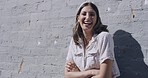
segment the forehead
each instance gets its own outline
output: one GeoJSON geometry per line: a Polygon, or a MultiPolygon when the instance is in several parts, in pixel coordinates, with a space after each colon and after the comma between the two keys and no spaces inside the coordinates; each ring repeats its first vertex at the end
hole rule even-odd
{"type": "Polygon", "coordinates": [[[95,12],[93,8],[89,5],[85,6],[84,6],[81,11],[82,12],[95,12]]]}

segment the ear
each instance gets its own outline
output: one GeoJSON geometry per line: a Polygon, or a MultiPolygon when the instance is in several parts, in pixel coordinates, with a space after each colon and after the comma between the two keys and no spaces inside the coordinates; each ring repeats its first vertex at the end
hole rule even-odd
{"type": "Polygon", "coordinates": [[[79,18],[78,21],[79,22],[80,22],[79,18]]]}
{"type": "Polygon", "coordinates": [[[79,14],[77,17],[77,21],[80,22],[79,18],[79,14]]]}

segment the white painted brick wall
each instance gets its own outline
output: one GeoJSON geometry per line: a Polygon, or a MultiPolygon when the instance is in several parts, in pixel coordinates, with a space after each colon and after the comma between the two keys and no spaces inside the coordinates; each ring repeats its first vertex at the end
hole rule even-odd
{"type": "MultiPolygon", "coordinates": [[[[0,0],[0,78],[64,78],[64,65],[68,47],[70,39],[72,35],[72,29],[75,21],[75,17],[76,11],[78,7],[82,2],[87,0],[0,0]]],[[[148,33],[148,26],[147,28],[148,22],[148,7],[147,0],[91,0],[98,6],[102,20],[104,24],[108,25],[110,32],[113,36],[115,41],[115,52],[117,60],[121,73],[121,78],[147,78],[148,76],[148,33]]]]}

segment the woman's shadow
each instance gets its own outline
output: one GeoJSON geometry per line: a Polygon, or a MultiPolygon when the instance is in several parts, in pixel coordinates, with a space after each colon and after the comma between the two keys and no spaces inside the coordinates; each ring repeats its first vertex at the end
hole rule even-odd
{"type": "Polygon", "coordinates": [[[121,74],[120,77],[117,78],[148,78],[148,66],[144,63],[143,59],[144,59],[143,53],[142,53],[140,44],[133,38],[131,34],[123,30],[119,30],[115,32],[113,37],[115,45],[115,55],[120,71],[121,74]]]}

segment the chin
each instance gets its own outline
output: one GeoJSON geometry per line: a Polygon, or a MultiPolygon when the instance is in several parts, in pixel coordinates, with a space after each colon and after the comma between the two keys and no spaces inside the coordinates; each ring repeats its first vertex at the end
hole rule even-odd
{"type": "Polygon", "coordinates": [[[86,29],[82,29],[87,32],[89,32],[93,30],[90,28],[84,28],[86,29]]]}

